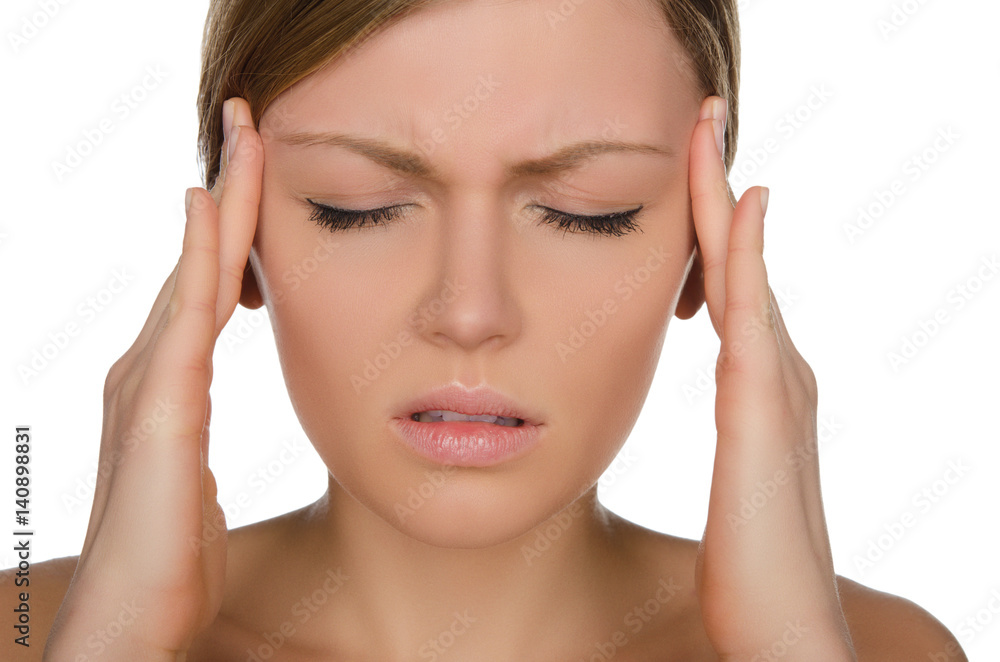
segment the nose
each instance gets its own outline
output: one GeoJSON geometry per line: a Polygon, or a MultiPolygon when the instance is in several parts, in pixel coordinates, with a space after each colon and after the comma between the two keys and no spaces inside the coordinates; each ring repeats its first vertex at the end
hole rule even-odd
{"type": "Polygon", "coordinates": [[[514,289],[516,282],[509,251],[515,250],[517,233],[501,206],[480,198],[448,206],[434,227],[436,241],[426,257],[437,265],[427,272],[435,274],[418,303],[422,318],[427,322],[421,333],[428,341],[444,348],[456,347],[469,352],[480,350],[494,351],[511,343],[520,333],[521,323],[520,304],[514,289]]]}

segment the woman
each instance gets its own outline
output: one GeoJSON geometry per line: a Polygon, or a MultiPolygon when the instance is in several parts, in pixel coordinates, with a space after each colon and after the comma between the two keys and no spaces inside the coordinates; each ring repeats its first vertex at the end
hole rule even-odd
{"type": "Polygon", "coordinates": [[[953,659],[965,659],[950,633],[920,608],[834,575],[818,483],[815,379],[789,338],[767,282],[761,251],[768,191],[754,186],[733,206],[726,178],[737,138],[738,30],[734,3],[628,2],[341,2],[303,8],[291,3],[220,2],[213,5],[207,28],[200,107],[207,190],[189,189],[184,249],[136,341],[108,373],[102,456],[120,458],[97,490],[88,535],[49,638],[44,659],[245,659],[840,660],[920,659],[954,647],[953,659]],[[288,390],[303,428],[330,470],[330,489],[317,504],[227,534],[207,456],[212,347],[237,304],[269,309],[288,390]],[[701,543],[651,532],[613,515],[596,500],[596,481],[621,447],[642,407],[671,315],[690,319],[704,303],[721,340],[716,418],[719,436],[707,526],[701,543]],[[159,424],[140,444],[127,430],[151,417],[159,424]],[[117,621],[121,632],[98,651],[93,636],[117,621]],[[748,513],[743,501],[763,489],[767,503],[748,513]]]}

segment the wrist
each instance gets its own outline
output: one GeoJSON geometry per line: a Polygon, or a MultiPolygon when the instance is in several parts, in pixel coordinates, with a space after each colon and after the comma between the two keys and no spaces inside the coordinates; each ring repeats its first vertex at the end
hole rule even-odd
{"type": "Polygon", "coordinates": [[[59,613],[43,649],[42,662],[74,662],[96,660],[103,662],[186,662],[187,651],[170,651],[156,648],[127,630],[123,630],[117,620],[85,618],[78,613],[71,612],[59,613]]]}
{"type": "Polygon", "coordinates": [[[56,638],[50,637],[45,646],[42,657],[42,662],[75,662],[79,660],[88,660],[99,659],[103,662],[186,662],[187,652],[152,650],[141,643],[129,640],[118,640],[106,645],[98,636],[89,636],[85,638],[56,636],[56,638]]]}
{"type": "Polygon", "coordinates": [[[165,649],[160,641],[150,642],[149,634],[162,635],[162,627],[158,628],[146,613],[147,606],[135,599],[120,600],[114,605],[108,594],[123,595],[121,591],[110,590],[99,592],[88,589],[88,582],[82,579],[74,579],[74,585],[66,594],[52,625],[43,650],[42,662],[79,662],[97,660],[104,662],[186,662],[187,649],[165,649]]]}
{"type": "Polygon", "coordinates": [[[858,662],[858,658],[849,634],[837,629],[821,630],[815,626],[807,626],[800,619],[786,622],[786,629],[778,636],[774,637],[766,643],[759,642],[751,647],[740,647],[740,651],[719,652],[721,662],[757,662],[761,660],[781,660],[781,662],[858,662]]]}

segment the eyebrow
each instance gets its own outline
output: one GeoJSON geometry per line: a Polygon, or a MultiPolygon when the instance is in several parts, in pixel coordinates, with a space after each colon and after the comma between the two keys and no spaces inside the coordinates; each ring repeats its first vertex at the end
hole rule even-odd
{"type": "MultiPolygon", "coordinates": [[[[440,173],[418,153],[398,147],[379,139],[355,135],[329,132],[294,132],[278,137],[279,141],[292,146],[312,146],[319,145],[344,147],[398,172],[427,179],[440,180],[440,173]]],[[[563,146],[548,156],[527,160],[507,166],[505,170],[508,177],[531,175],[551,175],[577,168],[587,161],[601,154],[619,152],[656,155],[674,158],[677,153],[670,147],[615,140],[583,140],[563,146]]]]}

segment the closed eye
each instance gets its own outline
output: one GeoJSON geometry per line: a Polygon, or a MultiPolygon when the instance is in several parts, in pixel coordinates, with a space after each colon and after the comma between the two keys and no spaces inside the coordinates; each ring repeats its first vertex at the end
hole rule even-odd
{"type": "Polygon", "coordinates": [[[399,215],[400,209],[407,205],[399,205],[366,210],[353,210],[343,209],[321,204],[307,199],[313,207],[313,212],[309,219],[333,231],[344,230],[354,227],[362,227],[366,225],[379,225],[394,219],[399,215]]]}
{"type": "MultiPolygon", "coordinates": [[[[621,236],[636,231],[643,232],[636,222],[636,215],[643,209],[643,204],[634,209],[602,215],[579,215],[540,206],[542,221],[568,232],[580,232],[608,236],[621,236]]],[[[363,210],[353,210],[338,208],[307,200],[314,208],[310,220],[332,231],[339,231],[367,226],[383,225],[397,218],[406,204],[363,210]]]]}
{"type": "Polygon", "coordinates": [[[564,212],[545,207],[540,207],[543,211],[542,220],[566,231],[583,232],[612,236],[622,236],[630,232],[637,231],[642,232],[641,228],[635,223],[636,215],[642,210],[643,204],[635,209],[603,215],[581,215],[564,212]]]}

